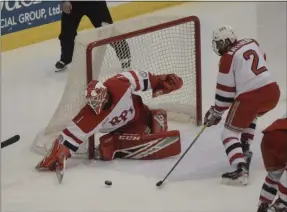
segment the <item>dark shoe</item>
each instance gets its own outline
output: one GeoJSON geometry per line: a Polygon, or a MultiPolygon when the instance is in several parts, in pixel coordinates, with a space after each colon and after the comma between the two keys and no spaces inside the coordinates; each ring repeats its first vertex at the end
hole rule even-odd
{"type": "Polygon", "coordinates": [[[54,71],[57,72],[64,71],[67,67],[68,64],[67,64],[60,60],[61,61],[58,61],[55,65],[56,70],[54,71]]]}

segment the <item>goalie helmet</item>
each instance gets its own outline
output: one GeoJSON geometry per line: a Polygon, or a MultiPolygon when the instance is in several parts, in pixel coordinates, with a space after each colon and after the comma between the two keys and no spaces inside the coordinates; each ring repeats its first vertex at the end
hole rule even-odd
{"type": "Polygon", "coordinates": [[[95,80],[92,80],[88,85],[86,89],[85,90],[85,96],[87,100],[87,104],[94,110],[96,114],[100,114],[108,101],[108,91],[107,89],[102,83],[95,80]]]}
{"type": "Polygon", "coordinates": [[[227,52],[230,46],[237,41],[237,38],[233,30],[230,26],[221,26],[213,31],[213,38],[212,42],[213,50],[217,55],[222,56],[223,54],[227,52]]]}

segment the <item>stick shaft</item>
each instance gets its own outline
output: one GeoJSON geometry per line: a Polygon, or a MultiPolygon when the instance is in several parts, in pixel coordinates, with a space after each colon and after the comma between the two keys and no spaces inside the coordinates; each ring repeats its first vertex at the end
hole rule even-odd
{"type": "Polygon", "coordinates": [[[206,128],[206,125],[204,125],[201,130],[189,146],[186,150],[178,160],[172,168],[165,177],[162,181],[163,182],[164,182],[176,167],[186,154],[195,143],[197,140],[199,138],[206,128]]]}

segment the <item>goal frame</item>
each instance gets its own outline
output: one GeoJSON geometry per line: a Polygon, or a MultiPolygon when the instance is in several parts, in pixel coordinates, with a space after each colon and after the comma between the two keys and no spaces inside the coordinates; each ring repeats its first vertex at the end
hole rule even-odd
{"type": "MultiPolygon", "coordinates": [[[[201,46],[200,21],[197,16],[187,16],[189,17],[179,18],[179,19],[160,24],[150,27],[145,28],[131,32],[120,35],[110,37],[105,39],[99,40],[94,41],[89,44],[86,49],[86,65],[87,85],[93,78],[93,63],[92,65],[93,57],[92,59],[93,54],[92,53],[95,48],[115,42],[127,39],[146,34],[179,25],[190,22],[194,22],[195,32],[195,48],[196,60],[195,64],[196,76],[196,125],[201,127],[202,123],[202,96],[201,73],[201,46]]],[[[94,157],[95,144],[94,139],[94,134],[89,139],[88,151],[88,155],[89,159],[93,159],[94,157]]]]}

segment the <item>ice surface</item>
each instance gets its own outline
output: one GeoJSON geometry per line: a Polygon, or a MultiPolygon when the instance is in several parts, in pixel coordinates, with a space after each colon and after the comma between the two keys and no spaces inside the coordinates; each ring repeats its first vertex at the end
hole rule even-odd
{"type": "MultiPolygon", "coordinates": [[[[34,170],[34,166],[41,160],[42,156],[36,154],[29,149],[36,134],[48,123],[60,99],[66,82],[67,72],[57,73],[53,72],[53,66],[59,55],[59,44],[57,40],[52,40],[8,52],[2,53],[1,100],[1,141],[15,134],[21,134],[21,141],[1,151],[1,190],[2,194],[1,211],[28,212],[53,211],[66,212],[117,211],[139,211],[158,212],[162,211],[213,212],[247,212],[255,211],[260,190],[265,174],[259,149],[261,135],[260,130],[276,118],[281,117],[286,110],[286,63],[286,2],[278,3],[249,3],[243,2],[223,3],[212,3],[190,3],[163,11],[158,14],[198,15],[202,25],[202,46],[203,112],[213,103],[215,81],[217,70],[218,57],[212,53],[211,44],[211,35],[212,29],[221,24],[229,24],[234,27],[239,36],[248,36],[257,38],[267,53],[270,71],[274,71],[274,75],[280,84],[282,95],[281,101],[277,108],[260,120],[255,140],[252,146],[254,153],[249,186],[242,188],[224,186],[220,184],[220,174],[230,169],[220,139],[221,125],[207,129],[190,151],[178,166],[168,180],[160,189],[155,186],[176,162],[177,158],[154,161],[130,161],[118,160],[110,162],[95,162],[89,163],[84,160],[76,159],[68,162],[63,184],[59,185],[54,173],[40,173],[34,170]],[[113,185],[109,188],[105,188],[104,180],[113,180],[113,185]]],[[[185,150],[200,129],[190,125],[172,122],[170,125],[172,129],[180,129],[182,134],[183,150],[185,150]]]]}

